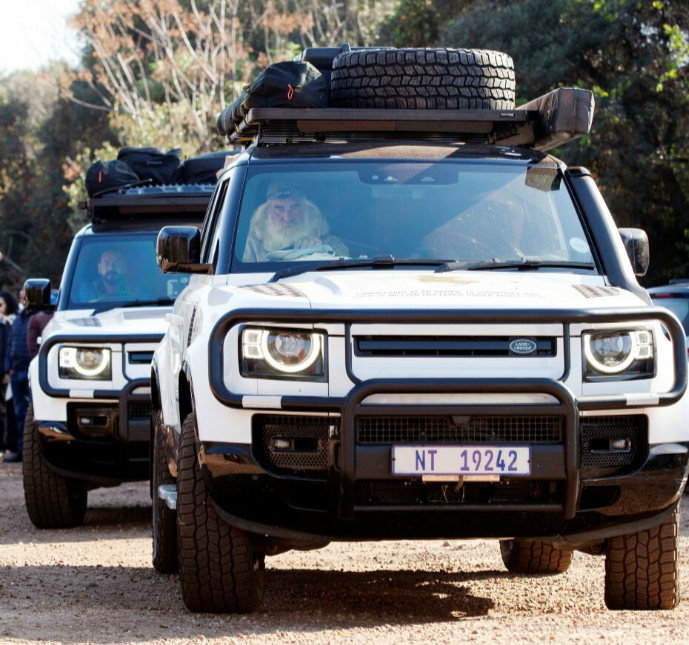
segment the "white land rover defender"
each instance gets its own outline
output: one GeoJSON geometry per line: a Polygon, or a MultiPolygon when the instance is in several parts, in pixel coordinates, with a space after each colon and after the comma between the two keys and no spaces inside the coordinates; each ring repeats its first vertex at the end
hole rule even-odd
{"type": "MultiPolygon", "coordinates": [[[[84,519],[88,490],[149,478],[149,445],[151,408],[150,367],[153,352],[168,327],[166,318],[176,297],[190,280],[185,276],[163,276],[157,267],[155,246],[158,233],[163,226],[174,223],[200,225],[214,189],[213,183],[185,185],[160,185],[123,188],[82,202],[92,222],[76,234],[65,266],[55,314],[43,331],[39,353],[29,366],[32,401],[25,425],[23,467],[26,507],[32,523],[39,528],[60,528],[78,526],[84,519]]],[[[49,280],[28,280],[26,287],[27,298],[34,309],[48,308],[50,289],[49,280]]],[[[217,156],[215,164],[222,168],[225,156],[217,156]]]]}
{"type": "MultiPolygon", "coordinates": [[[[203,229],[164,228],[158,237],[158,263],[166,274],[191,274],[190,282],[175,303],[168,330],[153,359],[151,381],[155,424],[153,472],[153,561],[157,571],[179,571],[184,602],[191,611],[248,612],[263,598],[265,557],[293,549],[314,549],[336,540],[495,538],[508,570],[525,574],[565,572],[575,551],[605,557],[604,601],[612,609],[670,609],[678,603],[678,505],[687,475],[689,437],[685,335],[674,315],[654,305],[635,279],[648,269],[648,244],[642,230],[618,230],[590,174],[582,168],[570,168],[543,151],[589,131],[593,105],[590,91],[560,89],[518,109],[492,108],[493,103],[398,106],[363,88],[355,106],[318,109],[253,108],[230,140],[245,147],[220,177],[203,229]]],[[[510,78],[505,56],[468,50],[414,50],[410,55],[427,67],[395,65],[408,55],[406,50],[340,53],[333,62],[331,98],[342,78],[381,78],[385,69],[401,83],[384,85],[400,100],[426,68],[431,76],[438,63],[483,91],[492,79],[510,78]]]]}

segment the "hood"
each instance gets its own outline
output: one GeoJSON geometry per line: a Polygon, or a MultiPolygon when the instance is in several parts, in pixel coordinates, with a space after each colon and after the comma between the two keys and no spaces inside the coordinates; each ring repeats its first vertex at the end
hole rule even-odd
{"type": "MultiPolygon", "coordinates": [[[[77,310],[58,312],[50,322],[49,335],[60,334],[84,336],[130,335],[134,337],[142,335],[163,335],[167,329],[166,315],[172,311],[172,307],[142,307],[138,308],[118,308],[91,315],[92,310],[77,310]]],[[[46,331],[43,337],[47,337],[46,331]]]]}
{"type": "Polygon", "coordinates": [[[601,276],[585,276],[566,273],[527,272],[462,272],[437,274],[429,271],[390,270],[357,271],[350,270],[338,272],[307,273],[275,283],[251,285],[238,288],[245,297],[250,295],[258,301],[243,303],[247,306],[284,306],[288,297],[293,303],[290,307],[308,306],[318,309],[336,309],[353,307],[359,309],[437,309],[461,307],[487,309],[580,309],[647,306],[640,298],[621,288],[606,286],[601,276]],[[303,301],[297,304],[292,298],[303,301]]]}

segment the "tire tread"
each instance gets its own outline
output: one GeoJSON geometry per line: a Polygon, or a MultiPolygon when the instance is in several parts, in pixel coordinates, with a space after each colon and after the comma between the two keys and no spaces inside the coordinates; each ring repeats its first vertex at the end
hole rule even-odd
{"type": "Polygon", "coordinates": [[[152,563],[154,568],[157,572],[167,574],[176,573],[178,569],[177,540],[176,512],[165,505],[158,498],[157,486],[175,484],[175,479],[170,473],[165,455],[164,442],[164,437],[157,421],[154,425],[154,431],[152,493],[152,511],[154,516],[152,524],[152,538],[153,544],[152,563]],[[156,531],[156,513],[158,530],[156,531]]]}
{"type": "Polygon", "coordinates": [[[81,525],[84,519],[87,505],[87,492],[79,482],[67,478],[53,471],[48,465],[42,451],[31,404],[27,411],[24,428],[24,442],[22,470],[26,507],[30,519],[36,528],[43,529],[71,528],[81,525]]]}
{"type": "Polygon", "coordinates": [[[501,540],[500,544],[503,561],[508,570],[515,573],[532,574],[546,574],[563,573],[567,571],[571,564],[573,551],[560,549],[547,542],[536,540],[501,540]]]}
{"type": "Polygon", "coordinates": [[[515,80],[513,60],[505,54],[489,51],[457,49],[403,49],[399,50],[382,50],[364,54],[353,52],[340,54],[334,59],[331,80],[331,101],[334,106],[356,108],[439,109],[514,109],[515,93],[515,80]],[[406,87],[404,93],[396,88],[406,87]]]}
{"type": "Polygon", "coordinates": [[[256,610],[263,600],[263,560],[255,555],[250,536],[245,532],[229,525],[219,517],[209,498],[198,462],[193,414],[189,414],[184,421],[180,447],[177,483],[178,488],[177,513],[179,568],[182,598],[189,611],[220,613],[248,613],[256,610]]]}
{"type": "Polygon", "coordinates": [[[670,518],[659,526],[632,534],[611,538],[607,541],[605,569],[605,603],[608,608],[614,610],[674,609],[680,602],[678,545],[679,541],[679,508],[676,508],[670,518]]]}

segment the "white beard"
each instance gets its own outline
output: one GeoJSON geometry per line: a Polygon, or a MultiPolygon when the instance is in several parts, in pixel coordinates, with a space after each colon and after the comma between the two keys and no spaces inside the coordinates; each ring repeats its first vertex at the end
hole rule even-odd
{"type": "Polygon", "coordinates": [[[317,237],[315,227],[304,224],[285,223],[278,227],[274,225],[267,230],[264,236],[263,244],[266,250],[271,251],[281,250],[293,245],[297,241],[305,237],[317,237]]]}

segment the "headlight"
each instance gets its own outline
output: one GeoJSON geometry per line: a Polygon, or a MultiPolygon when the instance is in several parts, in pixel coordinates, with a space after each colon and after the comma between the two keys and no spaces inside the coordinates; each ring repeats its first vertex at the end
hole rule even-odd
{"type": "Polygon", "coordinates": [[[107,380],[112,379],[111,358],[111,350],[104,348],[80,347],[62,347],[59,352],[59,378],[74,379],[107,380]]]}
{"type": "Polygon", "coordinates": [[[302,330],[258,329],[245,328],[242,332],[241,359],[242,375],[247,377],[290,378],[321,380],[325,377],[324,351],[324,338],[323,334],[302,330]]]}
{"type": "Polygon", "coordinates": [[[644,330],[640,331],[619,331],[588,333],[583,334],[583,345],[586,362],[585,377],[603,377],[620,376],[624,378],[648,378],[653,376],[655,368],[653,335],[651,331],[644,330]]]}

